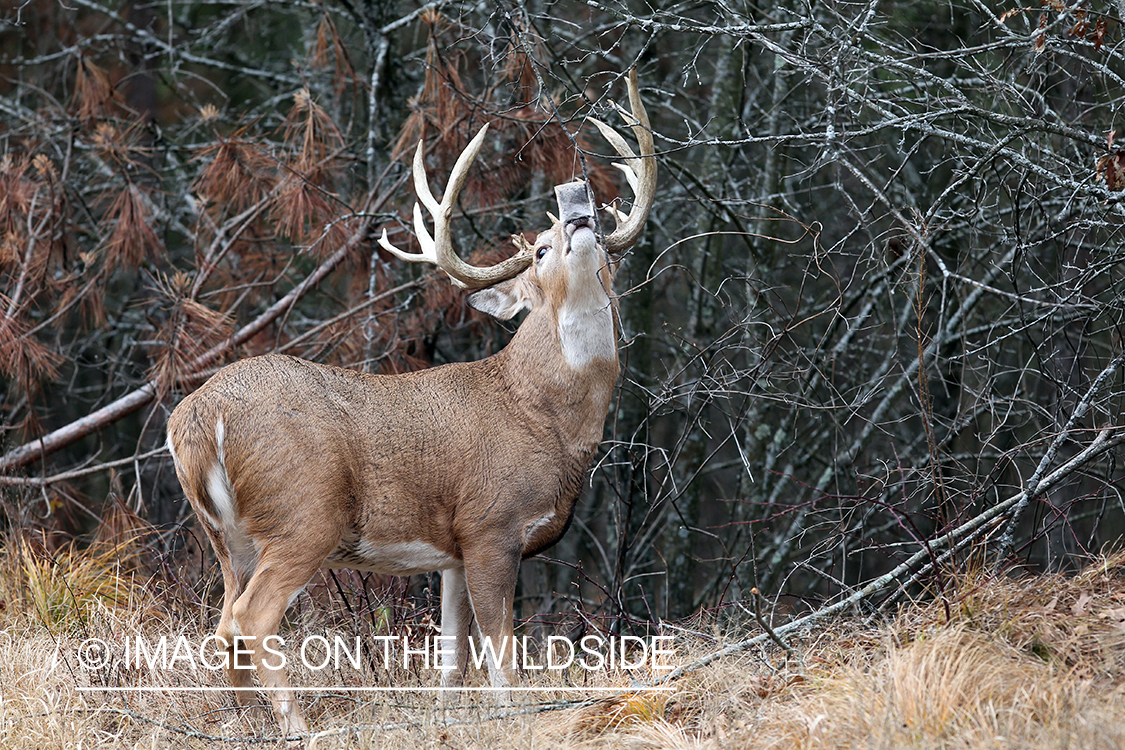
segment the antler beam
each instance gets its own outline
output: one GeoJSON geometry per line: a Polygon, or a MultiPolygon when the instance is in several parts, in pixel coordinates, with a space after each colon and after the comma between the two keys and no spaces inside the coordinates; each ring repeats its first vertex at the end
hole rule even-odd
{"type": "Polygon", "coordinates": [[[635,244],[645,224],[655,198],[657,171],[657,164],[654,154],[654,144],[648,116],[640,97],[636,69],[632,68],[628,75],[628,94],[632,115],[617,105],[617,111],[633,131],[640,149],[640,155],[634,153],[621,135],[610,126],[596,119],[591,119],[603,136],[627,163],[614,163],[624,174],[635,196],[633,208],[627,215],[612,207],[610,209],[617,221],[617,228],[605,238],[606,250],[616,254],[623,252],[635,244]]]}
{"type": "Polygon", "coordinates": [[[424,161],[424,141],[419,142],[413,161],[413,179],[416,194],[421,204],[415,203],[413,211],[414,227],[421,249],[419,253],[404,252],[389,242],[385,227],[378,242],[380,246],[403,261],[432,263],[442,269],[457,286],[466,289],[480,289],[516,276],[530,265],[532,258],[529,250],[524,250],[494,266],[479,267],[466,263],[453,250],[451,223],[457,199],[466,180],[470,168],[481,148],[488,129],[486,123],[460,155],[453,167],[445,193],[440,203],[433,195],[429,187],[424,161]],[[428,231],[421,209],[423,204],[433,219],[434,227],[433,235],[428,231]]]}

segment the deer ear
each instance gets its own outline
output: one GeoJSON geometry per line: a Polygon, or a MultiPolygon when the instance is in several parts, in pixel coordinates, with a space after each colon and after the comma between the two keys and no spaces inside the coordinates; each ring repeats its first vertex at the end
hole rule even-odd
{"type": "Polygon", "coordinates": [[[509,320],[523,310],[529,310],[532,305],[531,297],[527,294],[525,285],[521,283],[522,275],[486,288],[469,295],[468,302],[475,309],[501,320],[509,320]]]}

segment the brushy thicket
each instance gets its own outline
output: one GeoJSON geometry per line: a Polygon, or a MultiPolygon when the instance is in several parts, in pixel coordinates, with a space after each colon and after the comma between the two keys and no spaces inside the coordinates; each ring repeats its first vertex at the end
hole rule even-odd
{"type": "MultiPolygon", "coordinates": [[[[313,688],[301,696],[320,747],[447,747],[818,748],[1119,748],[1125,735],[1125,554],[1090,561],[1078,575],[999,576],[977,568],[948,582],[943,596],[907,605],[880,624],[849,616],[789,640],[790,654],[774,646],[715,661],[657,690],[635,690],[635,682],[652,679],[643,672],[585,677],[583,688],[618,688],[607,695],[541,692],[517,695],[514,705],[496,705],[480,694],[467,694],[444,706],[433,693],[348,693],[339,686],[435,685],[425,670],[293,670],[294,683],[313,688]]],[[[0,738],[4,748],[64,748],[84,743],[118,747],[152,746],[211,747],[215,741],[256,742],[278,735],[268,704],[256,709],[236,709],[223,673],[119,664],[124,637],[183,637],[197,643],[211,632],[211,608],[191,599],[174,570],[151,571],[144,545],[152,534],[134,526],[128,538],[79,552],[69,549],[52,554],[27,538],[6,543],[0,562],[0,738]],[[77,647],[89,638],[103,639],[118,656],[118,663],[103,671],[85,672],[78,666],[77,647]],[[218,687],[213,692],[111,692],[103,688],[218,687]]],[[[305,607],[289,616],[282,634],[393,633],[419,639],[433,627],[371,620],[359,612],[342,619],[326,607],[305,607]]],[[[678,630],[675,663],[684,665],[721,647],[730,637],[715,624],[697,620],[694,632],[678,630]]],[[[542,688],[577,684],[538,672],[527,683],[542,688]]]]}

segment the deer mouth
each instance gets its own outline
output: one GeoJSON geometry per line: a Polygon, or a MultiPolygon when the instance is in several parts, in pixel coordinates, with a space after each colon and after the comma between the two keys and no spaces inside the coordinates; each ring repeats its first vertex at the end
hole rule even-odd
{"type": "Polygon", "coordinates": [[[564,236],[567,242],[568,253],[575,232],[582,228],[594,229],[594,210],[592,200],[586,182],[577,181],[556,186],[555,191],[564,236]]]}
{"type": "Polygon", "coordinates": [[[565,225],[567,235],[572,236],[574,232],[581,228],[588,228],[592,230],[594,227],[593,217],[587,216],[575,216],[566,220],[565,225]]]}
{"type": "Polygon", "coordinates": [[[576,216],[567,219],[562,229],[566,234],[567,240],[567,254],[574,246],[574,235],[581,229],[589,229],[593,234],[594,228],[594,218],[591,216],[576,216]]]}
{"type": "Polygon", "coordinates": [[[593,217],[580,216],[568,219],[564,225],[564,232],[567,238],[566,249],[566,255],[576,249],[590,249],[587,245],[593,246],[597,243],[594,234],[595,226],[593,217]],[[580,236],[581,230],[589,230],[589,236],[580,236]]]}

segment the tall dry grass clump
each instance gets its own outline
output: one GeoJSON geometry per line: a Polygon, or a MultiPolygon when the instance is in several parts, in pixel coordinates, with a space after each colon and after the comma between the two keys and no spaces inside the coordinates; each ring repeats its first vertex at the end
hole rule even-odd
{"type": "MultiPolygon", "coordinates": [[[[160,581],[151,572],[145,558],[144,530],[136,526],[137,517],[124,513],[110,513],[97,538],[82,544],[72,541],[57,547],[52,537],[11,529],[0,546],[0,748],[58,748],[113,743],[121,721],[99,710],[106,705],[106,696],[82,692],[92,684],[91,675],[82,671],[74,656],[81,643],[93,638],[110,644],[126,633],[167,626],[173,618],[162,602],[160,581]]],[[[120,670],[104,676],[119,683],[129,677],[120,670]]]]}
{"type": "Polygon", "coordinates": [[[790,700],[770,707],[762,718],[758,742],[761,747],[926,748],[1121,747],[1125,734],[1117,719],[1125,709],[1125,696],[1101,693],[1092,681],[1080,679],[1063,665],[1047,663],[992,636],[957,625],[937,629],[932,635],[904,644],[895,643],[891,634],[883,647],[850,663],[821,672],[795,692],[790,700]]]}

